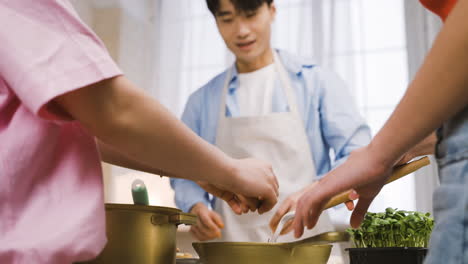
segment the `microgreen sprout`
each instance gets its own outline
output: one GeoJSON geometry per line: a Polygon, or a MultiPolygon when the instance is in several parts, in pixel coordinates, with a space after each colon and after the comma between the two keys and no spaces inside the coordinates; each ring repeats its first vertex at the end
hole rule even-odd
{"type": "Polygon", "coordinates": [[[368,212],[365,217],[359,229],[347,229],[355,246],[359,248],[376,247],[427,247],[434,224],[434,220],[429,213],[424,214],[419,212],[406,211],[389,208],[383,213],[374,213],[368,212]]]}

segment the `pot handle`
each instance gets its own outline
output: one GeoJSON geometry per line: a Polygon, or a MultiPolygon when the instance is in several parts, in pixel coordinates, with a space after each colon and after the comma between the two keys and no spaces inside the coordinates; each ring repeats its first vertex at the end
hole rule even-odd
{"type": "Polygon", "coordinates": [[[182,213],[181,211],[181,213],[169,216],[169,222],[178,225],[183,224],[188,225],[192,225],[196,224],[197,220],[197,216],[194,214],[186,213],[182,213]]]}

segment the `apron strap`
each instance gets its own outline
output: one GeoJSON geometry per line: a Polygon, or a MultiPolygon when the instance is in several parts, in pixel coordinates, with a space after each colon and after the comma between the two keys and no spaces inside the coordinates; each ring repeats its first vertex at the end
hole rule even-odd
{"type": "Polygon", "coordinates": [[[275,64],[275,67],[279,75],[280,80],[282,84],[282,87],[284,92],[291,112],[293,113],[301,120],[300,116],[296,99],[290,79],[287,72],[282,63],[276,50],[273,51],[273,52],[275,64]]]}

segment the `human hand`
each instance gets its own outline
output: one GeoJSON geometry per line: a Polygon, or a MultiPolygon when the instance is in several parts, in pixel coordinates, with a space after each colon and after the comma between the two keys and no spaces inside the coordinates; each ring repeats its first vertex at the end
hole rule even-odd
{"type": "Polygon", "coordinates": [[[205,204],[201,203],[197,203],[191,209],[190,213],[197,215],[197,224],[190,226],[190,231],[195,238],[200,241],[204,241],[216,239],[221,237],[221,229],[224,228],[224,224],[220,215],[216,212],[209,209],[205,204]]]}
{"type": "MultiPolygon", "coordinates": [[[[269,225],[273,233],[276,229],[282,217],[289,212],[295,211],[297,206],[297,202],[301,196],[310,191],[313,191],[318,183],[317,181],[309,185],[305,188],[287,197],[281,204],[278,208],[274,215],[271,219],[269,225]]],[[[344,203],[351,212],[354,208],[354,204],[353,200],[357,199],[358,197],[357,193],[354,190],[351,196],[350,194],[350,200],[344,203]]],[[[293,230],[293,218],[284,225],[280,235],[285,235],[293,230]]]]}
{"type": "Polygon", "coordinates": [[[296,215],[293,224],[296,238],[302,236],[304,227],[310,229],[315,226],[322,211],[326,203],[335,195],[347,190],[354,189],[349,198],[352,200],[359,196],[359,200],[355,208],[351,217],[351,226],[358,227],[362,221],[367,210],[374,198],[379,192],[392,171],[392,164],[384,165],[381,158],[368,146],[352,152],[347,161],[331,171],[315,185],[310,187],[302,197],[300,197],[297,203],[296,215]]]}
{"type": "Polygon", "coordinates": [[[254,212],[257,208],[260,214],[271,210],[277,202],[279,184],[269,164],[259,160],[250,158],[246,159],[232,160],[233,165],[231,170],[229,170],[230,174],[225,177],[221,178],[216,183],[198,182],[199,185],[207,191],[227,202],[234,211],[239,214],[250,210],[254,212]]]}
{"type": "MultiPolygon", "coordinates": [[[[274,232],[278,226],[279,223],[282,217],[286,214],[291,211],[294,211],[296,208],[297,202],[300,197],[310,189],[309,186],[301,190],[299,191],[290,195],[282,202],[273,216],[270,221],[269,224],[270,229],[274,232]]],[[[283,230],[281,230],[280,235],[283,235],[288,233],[293,230],[292,221],[293,220],[289,221],[283,226],[283,230]]],[[[313,182],[310,186],[314,186],[318,183],[317,182],[313,182]]]]}
{"type": "Polygon", "coordinates": [[[250,211],[255,212],[257,209],[260,202],[257,198],[248,198],[242,195],[234,194],[236,193],[219,188],[215,185],[203,182],[198,182],[196,183],[206,191],[219,198],[223,200],[230,206],[234,213],[241,215],[242,213],[246,213],[250,211]]]}

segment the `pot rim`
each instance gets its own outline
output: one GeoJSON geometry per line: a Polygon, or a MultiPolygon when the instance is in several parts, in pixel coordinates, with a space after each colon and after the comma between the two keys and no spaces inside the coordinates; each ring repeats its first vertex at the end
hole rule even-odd
{"type": "Polygon", "coordinates": [[[321,244],[311,242],[309,243],[300,244],[292,246],[291,245],[291,243],[285,242],[278,243],[264,242],[193,242],[192,245],[212,246],[221,246],[226,247],[224,246],[233,247],[239,247],[237,246],[243,247],[247,246],[252,247],[266,247],[264,246],[273,247],[282,246],[291,247],[309,246],[320,247],[329,247],[333,246],[329,243],[325,243],[321,244]]]}
{"type": "Polygon", "coordinates": [[[106,203],[105,205],[105,209],[108,210],[114,210],[135,211],[142,212],[155,213],[168,215],[172,215],[182,213],[182,210],[176,208],[168,207],[155,206],[143,205],[125,204],[111,203],[106,203]]]}

